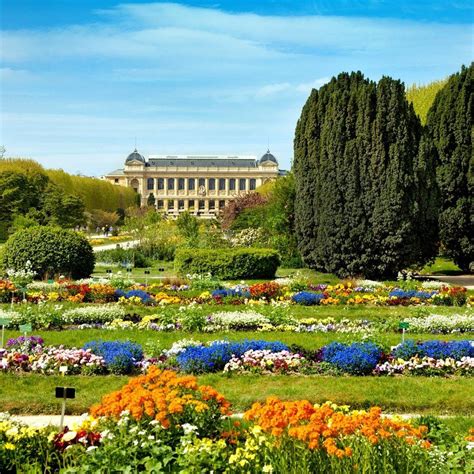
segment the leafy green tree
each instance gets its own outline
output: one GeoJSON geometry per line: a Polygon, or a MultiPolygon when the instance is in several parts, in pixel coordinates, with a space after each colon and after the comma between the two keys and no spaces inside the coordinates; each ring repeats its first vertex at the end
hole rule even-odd
{"type": "Polygon", "coordinates": [[[463,66],[461,71],[451,76],[445,85],[438,93],[428,113],[426,132],[423,145],[424,157],[436,162],[436,174],[441,196],[441,204],[439,216],[440,239],[447,253],[462,270],[469,271],[471,262],[474,262],[474,161],[472,150],[473,116],[474,112],[474,62],[468,67],[463,66]]]}
{"type": "Polygon", "coordinates": [[[446,83],[448,79],[444,79],[421,85],[413,84],[407,88],[406,94],[407,100],[413,104],[415,111],[421,120],[422,124],[426,124],[427,114],[439,90],[441,90],[446,83]]]}
{"type": "Polygon", "coordinates": [[[177,228],[179,233],[186,241],[187,245],[194,247],[198,244],[199,236],[199,224],[198,220],[195,216],[190,214],[190,213],[186,211],[181,213],[176,221],[177,228]]]}
{"type": "Polygon", "coordinates": [[[406,101],[403,83],[384,76],[377,84],[358,73],[341,74],[317,91],[313,91],[304,107],[296,129],[294,170],[295,180],[295,226],[299,242],[299,248],[306,264],[319,270],[338,274],[339,276],[364,275],[371,277],[390,277],[403,268],[424,263],[434,255],[436,250],[436,225],[433,230],[429,224],[436,221],[436,206],[422,209],[429,214],[424,214],[418,204],[418,195],[436,198],[436,189],[432,166],[418,159],[418,149],[422,126],[411,105],[406,101]]]}
{"type": "Polygon", "coordinates": [[[156,201],[155,197],[153,193],[152,193],[148,196],[147,201],[147,205],[150,207],[154,207],[156,203],[156,201]]]}
{"type": "Polygon", "coordinates": [[[44,215],[45,224],[56,225],[67,228],[72,228],[84,223],[85,219],[84,214],[85,208],[84,204],[79,196],[69,195],[66,194],[57,186],[50,184],[44,193],[42,205],[42,211],[44,215]]]}

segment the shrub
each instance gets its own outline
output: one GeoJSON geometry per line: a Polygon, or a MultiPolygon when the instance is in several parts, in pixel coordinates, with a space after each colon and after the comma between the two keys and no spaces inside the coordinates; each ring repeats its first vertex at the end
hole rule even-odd
{"type": "Polygon", "coordinates": [[[109,371],[115,374],[129,374],[133,369],[136,362],[140,361],[143,357],[143,351],[140,345],[127,341],[100,341],[92,341],[84,345],[84,350],[90,349],[92,353],[101,356],[104,360],[109,371]]]}
{"type": "Polygon", "coordinates": [[[97,261],[107,264],[121,264],[125,265],[130,263],[137,268],[144,268],[150,266],[150,262],[149,261],[140,250],[132,249],[117,248],[115,249],[103,250],[96,253],[97,261]]]}
{"type": "Polygon", "coordinates": [[[193,274],[199,274],[210,273],[214,276],[224,279],[259,278],[273,278],[280,262],[279,254],[275,250],[269,249],[220,249],[216,250],[208,249],[181,249],[176,252],[175,263],[175,267],[178,272],[183,275],[190,273],[193,274]]]}
{"type": "Polygon", "coordinates": [[[30,260],[32,269],[39,278],[61,274],[77,279],[90,277],[94,268],[95,259],[92,247],[85,237],[78,233],[71,230],[44,226],[21,229],[13,234],[6,243],[2,254],[3,268],[18,270],[24,268],[30,260]]]}
{"type": "Polygon", "coordinates": [[[381,349],[375,344],[370,342],[364,343],[355,343],[348,345],[336,342],[334,342],[322,348],[322,357],[323,361],[332,363],[345,372],[356,375],[370,374],[374,370],[382,355],[381,349]]]}

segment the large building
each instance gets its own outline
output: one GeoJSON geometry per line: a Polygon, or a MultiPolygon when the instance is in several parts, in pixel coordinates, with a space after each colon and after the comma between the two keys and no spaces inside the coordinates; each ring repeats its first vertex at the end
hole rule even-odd
{"type": "Polygon", "coordinates": [[[175,216],[184,211],[188,211],[198,216],[207,217],[215,216],[229,201],[237,196],[253,191],[262,184],[277,177],[285,172],[279,170],[277,158],[268,150],[259,160],[252,156],[212,156],[184,155],[150,156],[147,161],[136,149],[125,159],[125,167],[107,174],[105,178],[114,184],[131,187],[141,196],[142,206],[154,201],[159,211],[175,216]]]}

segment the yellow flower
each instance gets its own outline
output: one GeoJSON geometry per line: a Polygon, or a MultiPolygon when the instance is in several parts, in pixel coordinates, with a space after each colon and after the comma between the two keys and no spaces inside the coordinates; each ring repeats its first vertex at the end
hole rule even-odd
{"type": "Polygon", "coordinates": [[[11,444],[13,443],[8,442],[4,444],[4,448],[7,450],[13,450],[15,449],[15,445],[11,444]]]}

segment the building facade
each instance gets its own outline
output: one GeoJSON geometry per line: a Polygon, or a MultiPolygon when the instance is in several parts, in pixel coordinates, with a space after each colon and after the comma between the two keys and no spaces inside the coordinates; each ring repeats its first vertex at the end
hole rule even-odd
{"type": "Polygon", "coordinates": [[[184,211],[203,217],[213,217],[224,207],[229,200],[252,191],[269,180],[275,179],[284,172],[279,170],[277,158],[268,151],[259,160],[252,156],[201,156],[197,155],[151,156],[146,160],[136,149],[125,159],[125,168],[113,171],[104,178],[116,185],[132,187],[141,197],[141,204],[154,203],[158,211],[174,216],[184,211]]]}

